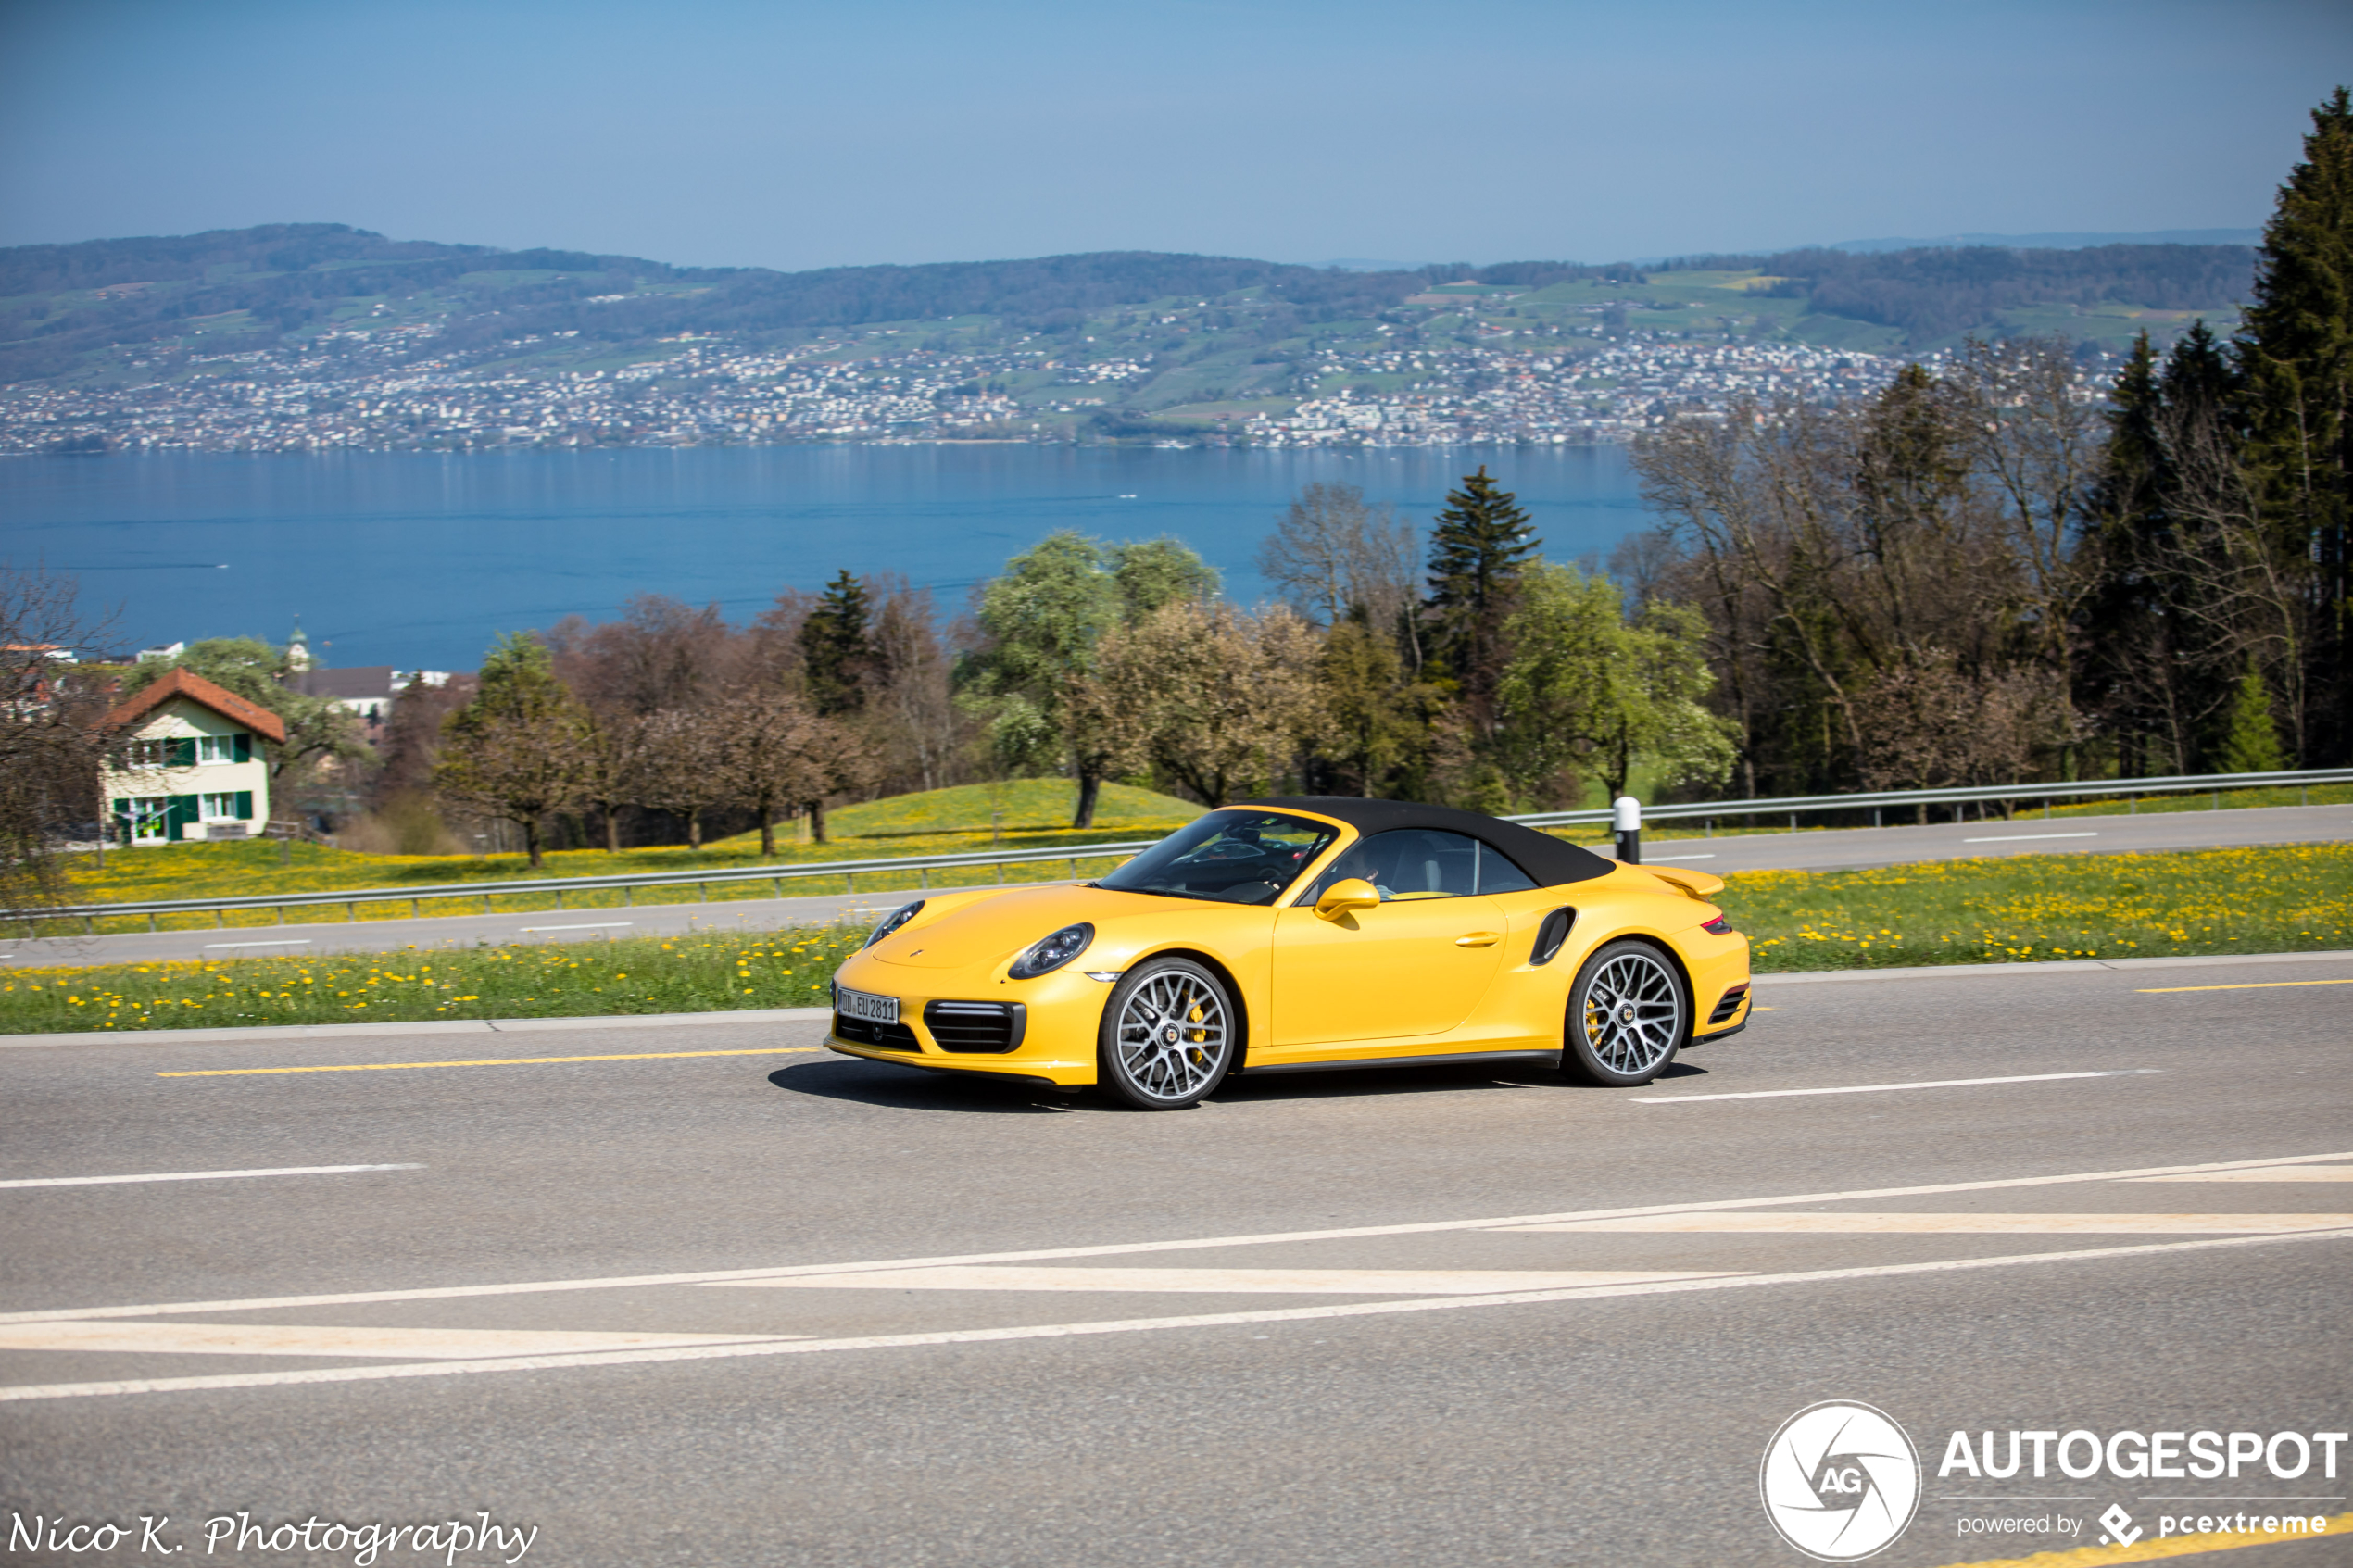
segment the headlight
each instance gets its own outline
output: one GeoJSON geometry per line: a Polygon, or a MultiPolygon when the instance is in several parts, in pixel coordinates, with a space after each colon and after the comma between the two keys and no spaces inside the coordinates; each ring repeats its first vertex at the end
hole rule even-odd
{"type": "Polygon", "coordinates": [[[1063,966],[1083,952],[1090,945],[1094,933],[1092,924],[1081,922],[1060,929],[1027,948],[1015,959],[1009,972],[1011,977],[1024,979],[1037,977],[1063,966]]]}
{"type": "Polygon", "coordinates": [[[863,946],[871,947],[904,925],[916,916],[925,908],[925,901],[919,900],[900,908],[875,928],[863,946]]]}

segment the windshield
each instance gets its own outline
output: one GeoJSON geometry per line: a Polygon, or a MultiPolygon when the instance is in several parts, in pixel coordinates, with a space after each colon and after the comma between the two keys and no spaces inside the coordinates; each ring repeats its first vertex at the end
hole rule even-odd
{"type": "Polygon", "coordinates": [[[1197,819],[1097,883],[1108,889],[1252,905],[1269,905],[1337,835],[1337,828],[1290,815],[1248,810],[1220,810],[1197,819]]]}

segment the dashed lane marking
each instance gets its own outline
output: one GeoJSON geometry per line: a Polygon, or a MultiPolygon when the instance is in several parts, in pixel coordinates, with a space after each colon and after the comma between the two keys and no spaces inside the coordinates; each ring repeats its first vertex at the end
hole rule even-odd
{"type": "Polygon", "coordinates": [[[765,1047],[761,1048],[651,1053],[630,1053],[508,1059],[457,1060],[416,1062],[373,1063],[159,1072],[155,1075],[178,1078],[201,1076],[283,1074],[286,1073],[359,1072],[678,1059],[682,1058],[818,1053],[822,1047],[765,1047]]]}
{"type": "Polygon", "coordinates": [[[1092,1245],[957,1255],[650,1274],[562,1279],[149,1304],[36,1310],[0,1313],[0,1323],[72,1319],[90,1320],[173,1315],[628,1288],[902,1269],[1136,1255],[1236,1247],[1495,1230],[1519,1226],[1621,1217],[1748,1210],[2128,1180],[2133,1178],[2353,1160],[2353,1150],[2232,1161],[1986,1179],[1967,1182],[1611,1208],[1542,1214],[1092,1245]]]}
{"type": "Polygon", "coordinates": [[[2131,1070],[2082,1071],[2053,1073],[1953,1080],[1691,1095],[1633,1097],[1636,1103],[1687,1103],[1944,1088],[2152,1074],[2163,1070],[2134,1069],[2131,1070]]]}
{"type": "Polygon", "coordinates": [[[2085,831],[1966,837],[1961,842],[1969,844],[2082,838],[2100,835],[2096,831],[2085,831]]]}
{"type": "Polygon", "coordinates": [[[2063,1262],[2106,1261],[2224,1248],[2353,1238],[2353,1230],[2227,1238],[1771,1274],[1754,1274],[1488,1295],[1453,1296],[1192,1315],[889,1335],[503,1358],[0,1387],[0,1402],[348,1382],[587,1366],[616,1365],[1001,1342],[1365,1317],[1787,1285],[1821,1284],[2063,1262]]]}
{"type": "Polygon", "coordinates": [[[423,1169],[423,1165],[411,1163],[390,1163],[147,1173],[61,1177],[26,1178],[0,1180],[0,1188],[23,1188],[290,1176],[423,1169]]]}

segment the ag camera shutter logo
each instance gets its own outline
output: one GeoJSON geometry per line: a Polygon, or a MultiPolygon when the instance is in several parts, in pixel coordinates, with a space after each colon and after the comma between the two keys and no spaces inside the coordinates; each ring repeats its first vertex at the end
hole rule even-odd
{"type": "Polygon", "coordinates": [[[1872,1406],[1848,1401],[1823,1401],[1797,1412],[1781,1425],[1767,1447],[1759,1474],[1760,1493],[1768,1520],[1788,1545],[1818,1561],[1845,1563],[1872,1556],[1897,1539],[1912,1521],[1919,1499],[1922,1472],[1918,1451],[1895,1421],[1872,1406]]]}

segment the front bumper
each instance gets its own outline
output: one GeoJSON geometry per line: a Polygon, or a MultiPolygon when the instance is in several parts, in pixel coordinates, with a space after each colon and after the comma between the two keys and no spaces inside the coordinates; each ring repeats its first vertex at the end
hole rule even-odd
{"type": "Polygon", "coordinates": [[[1081,1087],[1097,1082],[1097,1047],[1101,1012],[1114,986],[1074,972],[1060,972],[1027,982],[1000,982],[990,976],[975,984],[970,974],[918,969],[854,957],[837,975],[840,985],[899,999],[901,1036],[866,1039],[872,1029],[837,1015],[824,1045],[839,1054],[936,1071],[1039,1082],[1064,1087],[1081,1087]],[[1022,1010],[1012,1050],[955,1050],[942,1044],[937,1024],[953,1017],[953,1004],[1007,1004],[1022,1010]]]}

